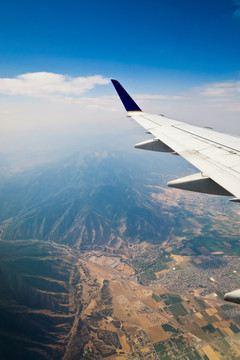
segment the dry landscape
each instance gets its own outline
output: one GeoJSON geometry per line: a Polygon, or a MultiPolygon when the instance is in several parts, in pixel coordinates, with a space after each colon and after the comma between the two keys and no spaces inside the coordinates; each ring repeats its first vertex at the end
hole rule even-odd
{"type": "MultiPolygon", "coordinates": [[[[79,267],[82,290],[81,294],[83,307],[81,317],[88,330],[85,340],[84,358],[133,359],[235,359],[240,358],[240,338],[239,321],[232,320],[229,311],[236,311],[240,316],[240,309],[236,306],[228,305],[213,292],[204,298],[201,294],[201,289],[192,290],[192,294],[177,293],[171,294],[167,288],[160,284],[142,285],[137,281],[136,271],[128,262],[125,257],[107,255],[100,252],[87,252],[79,260],[79,267]]],[[[162,271],[165,275],[173,268],[180,266],[188,267],[191,257],[172,255],[169,268],[162,271]]],[[[162,274],[158,271],[157,278],[162,274]]]]}

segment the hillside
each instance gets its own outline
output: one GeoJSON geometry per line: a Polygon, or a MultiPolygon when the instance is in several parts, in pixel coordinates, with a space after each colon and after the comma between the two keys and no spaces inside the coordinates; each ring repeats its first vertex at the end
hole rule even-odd
{"type": "MultiPolygon", "coordinates": [[[[129,159],[119,154],[89,154],[84,156],[78,155],[66,160],[65,162],[19,175],[15,177],[0,189],[1,219],[4,223],[2,239],[30,239],[49,240],[70,245],[77,248],[84,249],[98,245],[115,243],[119,237],[125,241],[147,240],[152,242],[166,239],[169,233],[171,223],[168,215],[161,211],[162,205],[152,202],[150,195],[151,189],[146,186],[152,182],[152,164],[147,163],[142,170],[140,159],[134,158],[129,159]]],[[[154,182],[159,185],[163,183],[162,179],[156,173],[154,182]]]]}
{"type": "MultiPolygon", "coordinates": [[[[162,349],[159,344],[168,337],[170,348],[175,340],[168,334],[168,330],[180,332],[180,339],[185,330],[181,319],[175,319],[163,300],[170,290],[179,293],[183,287],[185,292],[184,305],[189,311],[200,311],[195,299],[217,291],[220,297],[216,300],[213,295],[206,307],[216,306],[221,318],[229,319],[221,309],[221,297],[227,286],[238,286],[239,231],[238,226],[239,211],[235,204],[229,204],[227,199],[185,192],[166,188],[166,181],[190,173],[194,170],[178,157],[139,153],[97,153],[77,154],[61,161],[11,174],[2,179],[0,187],[0,228],[1,232],[0,251],[0,340],[1,360],[58,359],[70,360],[82,358],[101,358],[105,356],[115,360],[114,354],[122,352],[132,354],[130,358],[135,360],[138,350],[136,338],[143,339],[142,353],[150,351],[154,354],[162,349]],[[210,271],[218,278],[218,283],[213,285],[209,280],[210,271]],[[171,326],[161,327],[162,322],[170,322],[171,326]],[[120,312],[122,301],[127,301],[123,308],[125,312],[120,312]],[[176,265],[177,273],[170,270],[176,265]],[[161,332],[155,337],[156,329],[161,332]],[[141,314],[140,319],[136,310],[141,314]]],[[[195,346],[185,334],[181,342],[182,350],[189,345],[193,353],[195,346]]],[[[203,324],[214,323],[214,318],[210,321],[206,312],[203,324]]],[[[197,331],[204,347],[206,338],[197,331]]],[[[233,321],[239,322],[235,313],[233,321]]],[[[238,326],[229,321],[228,326],[238,326]]],[[[231,355],[223,349],[223,354],[231,355]]]]}
{"type": "MultiPolygon", "coordinates": [[[[84,155],[78,154],[59,163],[38,168],[14,176],[0,187],[0,202],[1,206],[0,219],[2,223],[2,238],[6,240],[36,239],[66,244],[77,249],[89,249],[99,246],[107,245],[114,248],[119,239],[124,243],[139,241],[147,241],[153,243],[160,243],[168,239],[171,231],[180,231],[187,227],[203,225],[209,229],[209,220],[204,213],[200,218],[198,214],[208,197],[192,194],[192,200],[185,206],[181,199],[177,204],[175,195],[180,193],[171,189],[166,198],[162,198],[167,180],[177,175],[170,175],[175,171],[179,176],[192,170],[187,168],[186,164],[179,159],[170,158],[169,164],[166,157],[151,157],[123,154],[91,153],[84,155]],[[184,170],[179,168],[184,164],[184,170]]],[[[231,215],[233,207],[227,205],[227,201],[212,196],[208,212],[214,210],[215,204],[228,207],[231,215]]]]}

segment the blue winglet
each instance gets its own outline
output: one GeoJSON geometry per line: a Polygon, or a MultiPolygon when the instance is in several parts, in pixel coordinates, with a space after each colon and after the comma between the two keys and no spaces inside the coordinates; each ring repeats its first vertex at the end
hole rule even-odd
{"type": "Polygon", "coordinates": [[[139,107],[130,96],[118,81],[116,80],[111,79],[112,82],[122,102],[124,106],[127,111],[142,111],[139,107]]]}

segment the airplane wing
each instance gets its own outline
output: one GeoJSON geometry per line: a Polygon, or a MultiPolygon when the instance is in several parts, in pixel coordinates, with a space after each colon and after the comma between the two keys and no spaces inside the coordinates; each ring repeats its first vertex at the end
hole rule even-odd
{"type": "MultiPolygon", "coordinates": [[[[234,196],[229,201],[240,202],[240,137],[217,132],[210,129],[192,125],[181,121],[177,121],[167,117],[143,112],[117,80],[111,80],[129,116],[139,123],[148,133],[154,135],[153,139],[134,145],[137,148],[155,151],[174,153],[181,156],[197,168],[201,172],[169,182],[168,186],[187,190],[219,195],[234,196]]],[[[235,291],[225,294],[225,300],[237,303],[240,303],[240,289],[235,291]]]]}
{"type": "Polygon", "coordinates": [[[190,163],[201,171],[193,175],[188,176],[169,182],[167,186],[188,190],[218,195],[233,196],[229,201],[240,202],[240,137],[216,132],[211,129],[192,125],[181,121],[177,121],[167,117],[143,112],[117,80],[111,80],[129,116],[146,129],[147,133],[151,133],[154,137],[154,139],[134,145],[137,148],[155,151],[168,152],[180,155],[190,163]]]}

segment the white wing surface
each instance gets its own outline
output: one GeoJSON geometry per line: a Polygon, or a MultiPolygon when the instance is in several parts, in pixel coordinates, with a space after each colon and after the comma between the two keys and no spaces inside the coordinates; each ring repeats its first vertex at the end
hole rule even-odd
{"type": "Polygon", "coordinates": [[[120,84],[115,80],[111,80],[129,115],[149,132],[154,136],[153,140],[148,141],[135,145],[135,147],[150,150],[170,152],[180,155],[190,163],[200,170],[200,173],[188,176],[168,183],[169,186],[188,190],[220,195],[235,196],[230,201],[240,201],[240,137],[217,132],[207,128],[198,127],[184,122],[178,121],[159,115],[149,114],[142,111],[120,84]]]}
{"type": "MultiPolygon", "coordinates": [[[[128,115],[145,128],[147,132],[153,135],[154,139],[140,143],[135,145],[135,147],[148,150],[173,153],[181,156],[201,171],[200,172],[168,183],[169,186],[188,190],[220,195],[234,196],[231,201],[240,202],[240,137],[217,132],[207,128],[203,128],[178,121],[159,115],[144,113],[133,100],[117,80],[111,80],[128,113],[128,115]]],[[[224,300],[240,304],[240,289],[225,294],[224,300]]]]}

